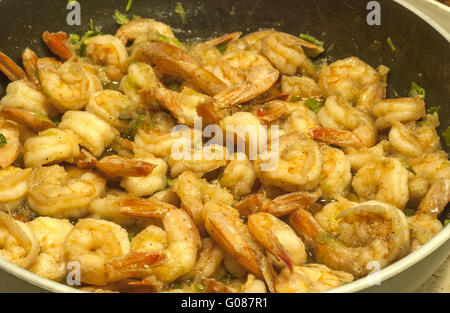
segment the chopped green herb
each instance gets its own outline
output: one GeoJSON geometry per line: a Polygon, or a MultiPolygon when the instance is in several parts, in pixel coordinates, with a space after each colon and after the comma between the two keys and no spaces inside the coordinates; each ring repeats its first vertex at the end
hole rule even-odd
{"type": "Polygon", "coordinates": [[[329,53],[334,50],[335,44],[336,43],[332,43],[326,50],[327,53],[329,53]]]}
{"type": "Polygon", "coordinates": [[[450,146],[450,125],[442,134],[443,136],[447,147],[450,146]]]}
{"type": "Polygon", "coordinates": [[[216,46],[216,47],[222,55],[225,54],[225,53],[227,49],[227,45],[226,43],[222,43],[216,46]]]}
{"type": "Polygon", "coordinates": [[[227,273],[226,274],[221,280],[222,283],[226,285],[230,284],[232,282],[233,278],[233,276],[231,274],[227,273]]]}
{"type": "Polygon", "coordinates": [[[126,15],[121,13],[117,10],[115,10],[115,12],[113,16],[114,20],[120,25],[128,24],[130,20],[128,18],[126,15]]]}
{"type": "Polygon", "coordinates": [[[217,179],[220,180],[224,177],[224,172],[221,172],[218,177],[217,179]]]}
{"type": "Polygon", "coordinates": [[[325,42],[320,41],[314,37],[310,35],[301,33],[299,36],[300,38],[311,43],[312,43],[317,46],[322,47],[323,47],[324,43],[325,42]]]}
{"type": "Polygon", "coordinates": [[[205,287],[204,285],[200,283],[196,283],[194,286],[195,290],[198,292],[205,292],[205,287]]]}
{"type": "Polygon", "coordinates": [[[174,184],[177,179],[173,179],[169,177],[168,179],[167,177],[167,183],[169,187],[170,185],[170,187],[174,184]]]}
{"type": "Polygon", "coordinates": [[[418,96],[419,98],[423,100],[425,99],[425,95],[426,93],[424,88],[423,88],[413,81],[411,84],[411,86],[410,90],[408,94],[410,97],[414,97],[418,96]]]}
{"type": "Polygon", "coordinates": [[[181,2],[177,2],[175,8],[174,12],[179,15],[181,19],[183,24],[187,23],[186,22],[186,13],[181,2]]]}
{"type": "Polygon", "coordinates": [[[325,244],[329,244],[334,242],[334,238],[329,234],[326,232],[320,232],[318,236],[317,235],[316,240],[318,243],[325,244]]]}
{"type": "Polygon", "coordinates": [[[135,236],[133,235],[134,234],[128,233],[128,236],[130,243],[135,236]]]}
{"type": "Polygon", "coordinates": [[[139,128],[142,126],[146,119],[146,116],[139,116],[139,117],[135,119],[131,126],[129,130],[128,135],[130,138],[134,138],[139,128]]]}
{"type": "Polygon", "coordinates": [[[89,23],[90,27],[90,30],[93,31],[94,31],[94,23],[92,17],[90,20],[90,25],[89,23]]]}
{"type": "Polygon", "coordinates": [[[416,214],[417,210],[409,208],[407,208],[404,210],[404,214],[407,216],[412,216],[416,214]]]}
{"type": "Polygon", "coordinates": [[[127,13],[131,8],[133,1],[134,0],[128,0],[128,2],[126,8],[127,13]]]}
{"type": "Polygon", "coordinates": [[[311,110],[316,113],[324,106],[323,102],[318,101],[313,99],[309,99],[305,101],[304,104],[306,106],[311,110]]]}
{"type": "Polygon", "coordinates": [[[437,113],[439,116],[440,111],[440,107],[438,106],[434,106],[436,107],[432,107],[428,108],[427,112],[428,114],[432,114],[437,113]]]}
{"type": "Polygon", "coordinates": [[[393,43],[391,37],[388,37],[387,40],[387,42],[389,46],[393,53],[394,52],[396,51],[396,48],[393,43]]]}
{"type": "Polygon", "coordinates": [[[133,15],[132,17],[132,21],[133,20],[141,19],[142,17],[138,15],[133,15]]]}
{"type": "Polygon", "coordinates": [[[80,41],[77,42],[78,45],[79,43],[78,54],[81,57],[85,57],[86,55],[86,51],[87,41],[91,38],[102,34],[102,32],[98,30],[88,30],[83,36],[80,41]]]}
{"type": "Polygon", "coordinates": [[[7,144],[7,141],[5,137],[1,132],[0,135],[0,146],[3,146],[7,144]]]}
{"type": "Polygon", "coordinates": [[[127,116],[121,115],[119,115],[119,119],[125,121],[129,122],[133,119],[132,118],[127,116]]]}
{"type": "Polygon", "coordinates": [[[444,222],[444,226],[448,226],[446,225],[450,224],[450,219],[446,219],[444,222]]]}
{"type": "Polygon", "coordinates": [[[76,34],[69,34],[69,38],[71,42],[74,46],[76,44],[80,41],[80,36],[76,34]]]}
{"type": "Polygon", "coordinates": [[[416,175],[416,173],[412,167],[410,167],[406,160],[402,159],[400,159],[401,164],[410,172],[415,175],[416,175]]]}
{"type": "Polygon", "coordinates": [[[40,120],[48,122],[54,124],[54,122],[50,120],[47,116],[39,112],[34,112],[34,113],[40,120]]]}
{"type": "Polygon", "coordinates": [[[159,33],[158,36],[158,41],[164,42],[168,42],[169,41],[167,37],[159,33]]]}

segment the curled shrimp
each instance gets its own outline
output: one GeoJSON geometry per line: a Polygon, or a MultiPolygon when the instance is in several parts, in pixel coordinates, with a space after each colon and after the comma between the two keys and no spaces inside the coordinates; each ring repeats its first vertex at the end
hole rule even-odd
{"type": "Polygon", "coordinates": [[[86,48],[86,57],[90,59],[93,63],[101,66],[104,70],[108,79],[111,81],[120,81],[124,74],[126,73],[128,65],[128,53],[126,48],[120,39],[111,35],[102,35],[91,38],[88,42],[86,48]]]}
{"type": "Polygon", "coordinates": [[[23,268],[28,268],[35,262],[39,252],[39,245],[30,228],[24,223],[16,220],[8,214],[4,212],[0,212],[0,257],[9,261],[23,268]]]}
{"type": "Polygon", "coordinates": [[[16,167],[11,166],[4,169],[0,169],[0,211],[12,211],[20,206],[26,195],[28,189],[27,186],[27,179],[31,172],[31,169],[23,169],[16,167]]]}
{"type": "Polygon", "coordinates": [[[346,147],[344,151],[347,157],[351,164],[352,170],[355,171],[359,170],[363,166],[371,161],[381,160],[389,149],[389,141],[383,140],[376,145],[370,148],[366,147],[361,148],[357,149],[350,147],[346,147]]]}
{"type": "Polygon", "coordinates": [[[12,82],[20,80],[26,78],[26,75],[22,68],[21,68],[10,58],[6,55],[4,53],[0,52],[0,71],[4,73],[8,78],[12,82]]]}
{"type": "Polygon", "coordinates": [[[268,213],[261,212],[248,216],[248,228],[250,232],[257,241],[274,256],[285,263],[288,268],[292,270],[293,266],[300,265],[306,262],[307,256],[305,247],[301,239],[296,234],[292,228],[274,216],[268,213]]]}
{"type": "Polygon", "coordinates": [[[233,194],[235,198],[239,198],[244,195],[248,194],[251,192],[256,180],[256,171],[252,163],[251,163],[246,155],[239,156],[237,153],[233,155],[231,162],[224,168],[223,175],[220,179],[220,185],[228,189],[233,194]]]}
{"type": "Polygon", "coordinates": [[[72,58],[74,54],[73,48],[71,42],[69,38],[65,32],[51,33],[46,31],[42,34],[42,38],[47,46],[55,55],[59,56],[62,60],[66,61],[72,58]]]}
{"type": "Polygon", "coordinates": [[[170,58],[176,60],[183,61],[188,63],[197,64],[197,61],[189,54],[184,50],[173,45],[165,42],[157,41],[145,41],[138,44],[134,45],[133,52],[130,57],[130,61],[134,62],[139,61],[154,65],[157,58],[170,58]]]}
{"type": "Polygon", "coordinates": [[[326,145],[322,145],[320,148],[322,163],[321,176],[319,184],[323,196],[327,198],[335,198],[336,195],[343,195],[348,192],[348,188],[352,179],[351,166],[350,162],[341,150],[330,147],[326,145]]]}
{"type": "Polygon", "coordinates": [[[322,92],[319,85],[311,78],[303,76],[302,77],[294,76],[289,76],[283,75],[281,79],[281,92],[289,95],[291,100],[297,100],[318,99],[322,98],[322,92]]]}
{"type": "Polygon", "coordinates": [[[20,134],[18,128],[12,123],[0,117],[0,133],[3,140],[0,146],[0,168],[6,168],[12,164],[18,157],[21,150],[20,138],[20,134]]]}
{"type": "Polygon", "coordinates": [[[151,267],[160,265],[165,259],[165,255],[160,253],[130,253],[130,244],[127,231],[120,226],[114,223],[102,220],[90,219],[81,219],[69,233],[64,242],[64,253],[66,262],[78,262],[81,270],[81,281],[88,284],[97,285],[102,285],[124,279],[141,275],[151,267]]]}
{"type": "Polygon", "coordinates": [[[275,279],[275,284],[274,286],[277,293],[312,293],[323,292],[340,286],[344,284],[352,282],[354,278],[352,274],[342,271],[338,271],[332,270],[326,266],[321,264],[308,264],[300,266],[294,266],[291,272],[288,268],[284,268],[275,279]]]}
{"type": "Polygon", "coordinates": [[[378,262],[379,267],[383,268],[408,253],[410,248],[410,239],[408,226],[406,218],[402,212],[392,205],[376,201],[369,201],[342,211],[336,217],[339,221],[340,235],[336,238],[326,231],[308,211],[301,209],[292,213],[289,220],[292,227],[300,234],[318,262],[336,270],[346,271],[358,277],[364,276],[370,272],[370,262],[378,262]]]}
{"type": "Polygon", "coordinates": [[[58,165],[54,165],[49,167],[36,167],[33,171],[28,180],[29,188],[27,202],[31,209],[41,215],[49,216],[57,218],[74,217],[79,217],[87,215],[90,203],[104,194],[106,182],[103,178],[92,172],[70,167],[66,169],[58,165]]]}
{"type": "Polygon", "coordinates": [[[328,97],[333,95],[342,97],[344,100],[356,105],[356,107],[371,114],[373,105],[385,97],[386,89],[381,77],[375,69],[358,58],[354,57],[350,57],[345,59],[337,61],[329,65],[324,64],[320,72],[319,79],[319,83],[325,96],[328,97]]]}
{"type": "Polygon", "coordinates": [[[28,269],[32,272],[42,277],[56,281],[61,281],[67,273],[63,247],[64,241],[68,233],[72,230],[73,226],[68,220],[62,219],[58,219],[47,217],[39,217],[26,224],[32,231],[40,247],[40,251],[33,265],[28,269]]]}
{"type": "Polygon", "coordinates": [[[211,277],[220,267],[223,261],[225,254],[224,250],[210,237],[202,239],[201,249],[199,252],[197,260],[194,268],[191,273],[187,274],[188,277],[192,277],[198,280],[205,278],[211,277]]]}
{"type": "Polygon", "coordinates": [[[50,120],[46,117],[25,109],[23,109],[12,107],[3,107],[0,111],[0,115],[7,119],[15,122],[19,124],[25,126],[35,133],[38,133],[45,130],[52,128],[56,128],[56,125],[50,120]]]}
{"type": "Polygon", "coordinates": [[[360,169],[358,171],[354,177],[352,183],[353,190],[363,199],[368,200],[376,200],[391,204],[402,210],[403,210],[409,199],[408,182],[408,171],[398,158],[386,158],[381,160],[369,162],[360,169]]]}
{"type": "Polygon", "coordinates": [[[124,158],[116,155],[107,156],[96,162],[96,166],[100,171],[106,175],[111,178],[118,177],[142,177],[147,176],[151,174],[156,165],[144,161],[133,159],[124,158]]]}
{"type": "Polygon", "coordinates": [[[51,103],[62,113],[69,110],[79,110],[86,106],[91,95],[102,89],[101,83],[92,66],[79,59],[72,59],[66,62],[61,65],[51,59],[45,58],[37,60],[37,66],[40,80],[42,85],[42,89],[51,103]]]}
{"type": "Polygon", "coordinates": [[[425,104],[423,100],[416,98],[400,98],[398,99],[386,99],[382,101],[376,103],[373,107],[372,112],[377,118],[375,124],[378,129],[384,129],[392,126],[393,121],[404,122],[416,121],[425,116],[425,104]]]}
{"type": "Polygon", "coordinates": [[[149,218],[147,217],[161,218],[163,229],[162,229],[151,224],[149,232],[141,238],[137,236],[132,243],[132,248],[135,242],[134,252],[143,252],[155,249],[162,252],[167,255],[166,262],[149,270],[146,276],[154,276],[159,281],[163,283],[170,283],[182,276],[192,271],[195,265],[197,254],[201,244],[201,239],[197,229],[193,221],[185,211],[172,206],[165,203],[153,200],[146,200],[143,206],[134,207],[130,207],[122,211],[125,214],[136,217],[149,218]]]}
{"type": "Polygon", "coordinates": [[[349,103],[344,101],[339,97],[331,96],[326,99],[325,105],[317,114],[319,121],[323,128],[312,129],[311,134],[314,139],[318,141],[324,142],[342,147],[351,147],[355,148],[372,147],[376,142],[377,131],[375,127],[374,122],[370,116],[357,108],[353,108],[349,103]]]}

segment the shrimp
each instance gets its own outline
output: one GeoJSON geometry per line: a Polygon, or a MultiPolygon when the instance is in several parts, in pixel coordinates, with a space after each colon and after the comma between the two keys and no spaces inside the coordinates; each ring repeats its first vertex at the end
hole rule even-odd
{"type": "Polygon", "coordinates": [[[0,104],[1,108],[8,107],[28,110],[46,116],[51,116],[55,114],[55,110],[41,91],[35,89],[29,81],[25,80],[17,80],[7,85],[6,91],[6,95],[0,100],[0,104]]]}
{"type": "Polygon", "coordinates": [[[311,131],[312,136],[315,140],[343,147],[352,147],[358,149],[364,147],[371,147],[376,144],[377,131],[370,115],[356,108],[353,108],[348,102],[344,101],[339,97],[331,96],[326,99],[325,106],[318,112],[317,116],[320,123],[324,128],[318,128],[311,131]]]}
{"type": "Polygon", "coordinates": [[[48,216],[58,218],[80,217],[85,216],[88,212],[90,203],[94,200],[104,195],[106,184],[105,179],[90,171],[82,170],[72,167],[65,168],[57,165],[46,167],[35,167],[28,180],[28,192],[27,203],[29,207],[40,215],[48,216]]]}
{"type": "Polygon", "coordinates": [[[366,200],[376,200],[390,204],[391,204],[402,210],[403,210],[409,199],[408,182],[408,170],[402,164],[399,159],[387,157],[377,161],[371,161],[358,170],[352,181],[352,186],[357,195],[366,200]]]}
{"type": "Polygon", "coordinates": [[[294,266],[292,271],[285,267],[275,279],[275,284],[274,286],[277,293],[312,293],[323,292],[340,286],[344,284],[352,282],[354,278],[352,274],[342,271],[335,271],[321,264],[308,264],[300,266],[294,266]]]}
{"type": "Polygon", "coordinates": [[[4,73],[8,78],[11,82],[12,82],[24,79],[26,75],[22,68],[21,68],[10,58],[6,55],[4,53],[0,52],[0,71],[4,73]]]}
{"type": "Polygon", "coordinates": [[[129,123],[123,119],[123,115],[127,116],[127,113],[132,112],[136,109],[136,105],[125,95],[118,91],[112,90],[102,90],[92,95],[86,107],[86,111],[94,114],[123,133],[127,131],[129,127],[129,123]]]}
{"type": "Polygon", "coordinates": [[[279,260],[281,260],[286,264],[288,268],[292,270],[293,267],[305,263],[307,259],[307,255],[305,247],[301,239],[296,234],[293,229],[279,219],[268,213],[262,212],[260,213],[253,214],[248,217],[248,229],[255,239],[266,249],[279,260]]]}
{"type": "Polygon", "coordinates": [[[42,34],[42,38],[47,46],[51,51],[53,53],[58,56],[63,60],[66,61],[70,59],[74,56],[74,52],[72,44],[69,38],[65,32],[51,33],[46,31],[42,34]]]}
{"type": "Polygon", "coordinates": [[[102,85],[92,66],[79,59],[72,59],[66,62],[61,65],[51,59],[43,59],[37,60],[37,66],[40,80],[42,85],[42,89],[50,102],[59,112],[63,113],[69,110],[78,110],[84,108],[87,104],[90,97],[96,92],[102,90],[102,85]]]}
{"type": "Polygon", "coordinates": [[[265,283],[257,278],[252,274],[248,274],[246,280],[244,281],[241,279],[231,281],[229,284],[225,284],[216,280],[206,278],[202,280],[205,285],[205,292],[208,293],[267,293],[267,289],[265,283]]]}
{"type": "Polygon", "coordinates": [[[253,238],[248,228],[239,217],[239,212],[232,207],[211,201],[203,208],[203,216],[205,223],[205,227],[210,236],[241,265],[259,278],[264,278],[270,290],[273,291],[272,272],[268,259],[264,256],[264,251],[253,238]]]}
{"type": "Polygon", "coordinates": [[[96,162],[96,167],[109,178],[122,177],[143,177],[147,176],[151,174],[156,165],[143,161],[136,159],[131,159],[125,158],[115,155],[107,156],[96,162]]]}
{"type": "Polygon", "coordinates": [[[185,210],[189,214],[199,230],[202,234],[205,233],[204,222],[202,213],[203,211],[204,205],[210,201],[220,202],[229,205],[233,205],[233,197],[227,190],[222,188],[217,184],[212,184],[201,178],[194,173],[189,171],[184,171],[173,184],[171,189],[179,196],[181,203],[181,208],[185,210]]]}
{"type": "Polygon", "coordinates": [[[142,162],[142,164],[150,164],[152,168],[150,173],[141,177],[126,177],[121,181],[121,185],[127,192],[140,197],[145,196],[149,196],[155,193],[155,192],[163,190],[167,184],[166,172],[167,174],[168,167],[167,163],[161,159],[148,154],[137,154],[130,162],[142,162]]]}
{"type": "Polygon", "coordinates": [[[23,51],[22,55],[22,59],[27,78],[33,85],[35,87],[39,87],[41,86],[38,75],[37,66],[38,55],[32,50],[28,48],[27,48],[23,51]]]}
{"type": "Polygon", "coordinates": [[[181,123],[193,127],[195,118],[198,118],[197,112],[197,108],[198,104],[207,101],[211,101],[209,97],[203,94],[199,93],[192,89],[185,86],[180,93],[170,90],[166,88],[155,88],[155,99],[165,108],[170,111],[175,118],[181,123]]]}
{"type": "Polygon", "coordinates": [[[187,62],[187,63],[198,64],[196,60],[189,54],[186,51],[171,44],[159,41],[144,41],[134,45],[133,48],[133,52],[129,60],[133,62],[138,61],[144,62],[148,64],[154,65],[157,58],[167,58],[187,62]]]}
{"type": "Polygon", "coordinates": [[[322,98],[322,92],[319,85],[311,78],[303,76],[302,77],[294,76],[289,76],[283,75],[281,78],[281,92],[290,96],[290,101],[295,100],[320,99],[322,98]]]}
{"type": "Polygon", "coordinates": [[[413,216],[407,217],[412,239],[412,250],[415,250],[427,242],[439,232],[443,229],[441,222],[436,218],[445,208],[450,200],[450,175],[445,178],[437,179],[430,187],[424,198],[423,198],[418,207],[417,213],[413,216]]]}
{"type": "Polygon", "coordinates": [[[136,62],[131,64],[128,68],[128,74],[123,77],[120,83],[120,90],[126,94],[131,101],[135,104],[141,104],[149,105],[155,108],[156,106],[154,94],[154,88],[160,87],[161,84],[153,69],[150,65],[140,62],[136,62]]]}
{"type": "Polygon", "coordinates": [[[12,211],[21,205],[26,195],[28,189],[27,186],[27,178],[31,173],[31,169],[23,169],[11,166],[4,169],[0,169],[0,211],[12,211]]]}
{"type": "Polygon", "coordinates": [[[236,209],[240,212],[240,216],[244,217],[259,212],[266,212],[274,216],[279,217],[287,215],[300,208],[307,208],[318,200],[320,196],[320,192],[313,192],[301,191],[281,195],[273,199],[269,199],[265,194],[257,193],[246,197],[236,205],[236,209]]]}
{"type": "Polygon", "coordinates": [[[212,239],[210,237],[202,239],[202,247],[200,251],[194,268],[191,272],[187,274],[187,277],[191,277],[197,280],[210,277],[216,272],[222,263],[224,258],[225,254],[224,250],[212,239]]]}
{"type": "Polygon", "coordinates": [[[258,155],[258,159],[254,162],[258,177],[264,186],[276,186],[286,191],[312,190],[318,185],[320,177],[322,164],[319,147],[314,141],[302,139],[302,136],[296,133],[291,133],[279,137],[279,149],[273,151],[269,147],[268,154],[278,154],[278,162],[273,170],[263,170],[273,162],[272,158],[266,157],[266,153],[258,155]]]}
{"type": "Polygon", "coordinates": [[[216,47],[229,41],[232,42],[238,39],[243,33],[237,32],[232,33],[223,35],[223,36],[199,43],[193,46],[189,51],[189,52],[193,57],[201,66],[210,71],[216,66],[222,57],[222,52],[216,47]]]}
{"type": "Polygon", "coordinates": [[[100,65],[104,71],[108,80],[117,82],[120,81],[126,72],[128,67],[128,53],[126,48],[120,39],[111,35],[102,35],[91,38],[88,42],[86,48],[86,57],[94,64],[100,65]]]}
{"type": "Polygon", "coordinates": [[[319,83],[325,97],[336,96],[340,96],[346,101],[356,105],[356,107],[367,113],[371,113],[373,105],[385,98],[386,92],[386,88],[379,73],[373,68],[358,58],[354,57],[350,57],[335,62],[329,65],[323,65],[319,75],[319,83]]]}
{"type": "Polygon", "coordinates": [[[58,219],[47,217],[39,217],[26,224],[32,231],[40,247],[40,251],[35,262],[29,269],[32,272],[42,277],[56,281],[60,281],[66,276],[66,265],[63,246],[65,238],[74,226],[67,220],[63,219],[58,219]]]}
{"type": "Polygon", "coordinates": [[[80,156],[79,139],[71,130],[62,130],[55,128],[51,128],[41,132],[36,136],[30,138],[25,141],[23,149],[24,159],[25,165],[28,167],[33,167],[41,165],[57,163],[64,161],[73,162],[80,156]]]}
{"type": "Polygon", "coordinates": [[[319,126],[319,122],[316,115],[313,111],[309,109],[303,104],[298,104],[285,121],[284,120],[280,126],[281,130],[287,133],[296,132],[302,135],[307,136],[311,130],[319,126]]]}
{"type": "Polygon", "coordinates": [[[0,211],[0,257],[23,268],[28,268],[35,262],[40,250],[38,243],[30,228],[24,223],[16,220],[8,214],[0,211]]]}
{"type": "Polygon", "coordinates": [[[316,260],[332,269],[348,272],[357,277],[363,276],[369,273],[371,262],[378,262],[379,267],[383,268],[407,254],[410,248],[410,238],[407,220],[403,213],[392,205],[376,201],[368,201],[342,211],[335,217],[340,220],[339,225],[340,232],[337,238],[326,231],[308,211],[301,209],[292,213],[289,220],[291,225],[304,240],[309,249],[311,249],[316,260]]]}
{"type": "Polygon", "coordinates": [[[418,126],[416,123],[410,123],[405,125],[397,121],[392,122],[392,127],[389,133],[389,141],[394,152],[399,153],[407,158],[412,157],[418,157],[426,153],[431,153],[436,151],[440,146],[440,138],[436,131],[435,127],[431,124],[426,122],[426,120],[418,126]]]}
{"type": "Polygon", "coordinates": [[[21,150],[20,136],[19,129],[12,123],[0,117],[0,136],[2,140],[0,146],[0,168],[6,168],[10,166],[18,157],[21,150]]]}
{"type": "Polygon", "coordinates": [[[384,158],[387,151],[389,151],[389,142],[385,140],[381,140],[378,144],[374,146],[369,148],[365,147],[357,149],[350,147],[346,147],[344,151],[348,160],[350,161],[352,170],[357,171],[366,164],[372,161],[376,161],[384,158]]]}
{"type": "Polygon", "coordinates": [[[197,229],[193,221],[185,211],[164,203],[156,201],[147,200],[146,206],[139,208],[132,208],[122,213],[133,216],[145,218],[149,217],[162,218],[163,229],[153,225],[149,226],[144,232],[139,234],[133,239],[131,244],[134,252],[157,251],[163,251],[167,256],[166,262],[160,266],[155,267],[149,270],[146,274],[147,277],[154,276],[157,281],[167,284],[188,273],[194,269],[198,251],[201,245],[201,239],[197,229]]]}
{"type": "Polygon", "coordinates": [[[235,153],[232,158],[231,162],[224,168],[223,175],[220,179],[220,185],[230,190],[236,199],[251,192],[256,180],[256,171],[253,165],[245,154],[239,153],[235,153]]]}
{"type": "Polygon", "coordinates": [[[339,213],[347,209],[357,206],[360,203],[350,201],[340,196],[337,196],[337,201],[330,202],[326,205],[318,212],[314,216],[317,221],[325,230],[333,236],[338,236],[340,231],[339,228],[339,221],[336,217],[339,213]]]}
{"type": "Polygon", "coordinates": [[[391,127],[394,121],[403,122],[407,122],[416,121],[420,119],[425,116],[425,104],[423,100],[416,98],[401,98],[397,99],[388,99],[381,101],[377,103],[373,106],[372,112],[377,118],[375,124],[378,129],[383,129],[391,127]]]}
{"type": "Polygon", "coordinates": [[[64,242],[64,254],[66,262],[78,262],[81,270],[81,282],[94,285],[101,285],[140,275],[148,271],[150,267],[159,265],[165,261],[165,255],[157,252],[153,253],[130,253],[130,244],[127,231],[118,225],[114,223],[102,220],[90,219],[81,219],[69,233],[64,242]]]}
{"type": "Polygon", "coordinates": [[[0,116],[24,126],[25,126],[33,132],[36,133],[46,130],[50,128],[56,128],[57,126],[50,120],[46,116],[42,116],[38,113],[33,112],[25,109],[21,109],[12,107],[3,107],[0,111],[0,116]]]}
{"type": "Polygon", "coordinates": [[[344,195],[348,192],[348,188],[352,179],[351,169],[351,165],[345,154],[341,150],[330,147],[326,145],[322,145],[320,148],[322,163],[321,176],[319,184],[322,194],[326,198],[333,198],[337,195],[344,195]]]}
{"type": "Polygon", "coordinates": [[[95,115],[95,114],[83,111],[67,111],[63,116],[58,128],[64,130],[70,130],[78,136],[79,140],[79,144],[88,149],[94,156],[99,157],[104,151],[113,141],[116,136],[120,133],[109,124],[95,115]]]}

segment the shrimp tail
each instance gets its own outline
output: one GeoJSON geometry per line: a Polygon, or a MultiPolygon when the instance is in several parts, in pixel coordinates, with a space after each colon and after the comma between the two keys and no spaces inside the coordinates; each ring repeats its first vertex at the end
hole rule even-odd
{"type": "Polygon", "coordinates": [[[276,198],[272,201],[266,203],[263,208],[263,211],[270,213],[277,217],[287,215],[294,211],[298,209],[305,209],[316,202],[319,198],[321,194],[320,192],[315,192],[301,191],[299,192],[295,192],[280,196],[276,198]]]}
{"type": "Polygon", "coordinates": [[[205,292],[208,293],[233,293],[233,291],[224,284],[214,279],[206,278],[202,279],[203,284],[204,282],[205,288],[205,292]]]}
{"type": "Polygon", "coordinates": [[[29,110],[10,107],[3,107],[0,112],[0,116],[12,121],[16,122],[22,125],[24,125],[35,133],[38,133],[45,130],[58,127],[45,116],[41,117],[35,113],[29,110]]]}
{"type": "Polygon", "coordinates": [[[22,54],[22,60],[28,80],[32,82],[35,86],[40,86],[40,81],[38,76],[38,72],[37,65],[38,57],[34,51],[28,48],[26,48],[22,54]]]}
{"type": "Polygon", "coordinates": [[[359,137],[355,134],[351,132],[347,131],[340,130],[328,128],[315,128],[311,130],[311,135],[313,139],[317,141],[335,145],[341,147],[346,147],[361,148],[361,141],[359,137]]]}
{"type": "Polygon", "coordinates": [[[96,167],[102,172],[108,176],[113,178],[116,177],[141,177],[148,176],[153,170],[156,166],[150,163],[138,160],[124,158],[116,155],[112,155],[114,156],[109,156],[102,159],[96,163],[96,167]]]}
{"type": "Polygon", "coordinates": [[[71,42],[69,38],[65,32],[52,33],[45,31],[42,36],[45,43],[52,53],[58,56],[65,61],[69,60],[73,55],[73,47],[71,42]]]}
{"type": "Polygon", "coordinates": [[[115,258],[110,261],[110,265],[114,268],[122,272],[131,272],[140,271],[159,266],[163,264],[167,261],[167,255],[163,252],[150,252],[134,252],[115,258]]]}
{"type": "Polygon", "coordinates": [[[10,81],[14,81],[19,80],[26,78],[26,75],[22,68],[19,66],[10,58],[5,54],[1,52],[0,53],[0,71],[4,73],[7,76],[10,81]]]}
{"type": "Polygon", "coordinates": [[[121,210],[120,208],[121,214],[139,218],[162,218],[168,211],[172,209],[176,209],[176,207],[167,203],[161,201],[139,198],[128,198],[120,201],[121,210]]]}

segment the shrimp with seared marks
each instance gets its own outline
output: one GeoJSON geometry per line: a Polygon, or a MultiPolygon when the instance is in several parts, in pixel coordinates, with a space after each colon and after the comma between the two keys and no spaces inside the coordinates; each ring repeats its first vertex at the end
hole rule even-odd
{"type": "Polygon", "coordinates": [[[412,250],[415,250],[426,243],[440,231],[444,228],[441,223],[437,218],[440,213],[444,210],[450,200],[450,176],[436,180],[430,187],[425,196],[420,203],[416,214],[407,218],[412,239],[412,250]]]}
{"type": "Polygon", "coordinates": [[[257,241],[275,257],[285,263],[288,268],[292,270],[293,266],[300,265],[306,262],[307,256],[305,247],[301,239],[296,234],[292,228],[279,219],[268,213],[262,212],[248,216],[248,228],[250,232],[257,241]]]}
{"type": "Polygon", "coordinates": [[[130,244],[127,231],[120,226],[114,223],[102,220],[92,219],[81,219],[69,233],[64,242],[64,251],[65,259],[68,263],[74,261],[80,263],[81,275],[81,282],[93,285],[105,285],[111,282],[115,282],[126,278],[137,277],[146,273],[154,266],[158,266],[165,262],[166,257],[164,253],[154,252],[130,253],[130,244]]]}
{"type": "Polygon", "coordinates": [[[356,105],[356,107],[367,113],[371,113],[373,105],[383,99],[386,93],[386,88],[379,73],[372,67],[356,57],[350,57],[335,62],[329,65],[324,64],[320,72],[319,81],[323,94],[327,97],[334,96],[340,96],[346,101],[356,105]]]}
{"type": "Polygon", "coordinates": [[[408,180],[408,171],[399,159],[388,157],[377,161],[372,161],[363,166],[355,175],[352,182],[352,186],[357,195],[363,199],[368,200],[376,200],[391,204],[402,210],[403,210],[409,199],[408,180]]]}
{"type": "Polygon", "coordinates": [[[425,105],[424,101],[418,98],[400,98],[396,99],[386,99],[376,103],[373,107],[372,112],[377,118],[375,124],[378,129],[384,129],[392,126],[392,122],[396,121],[405,123],[406,122],[416,121],[420,119],[425,116],[425,105]]]}
{"type": "Polygon", "coordinates": [[[410,238],[407,220],[403,213],[392,205],[376,201],[369,201],[344,210],[335,217],[339,220],[339,236],[335,237],[326,231],[313,216],[310,212],[300,209],[290,215],[290,224],[303,239],[308,248],[312,251],[316,261],[335,270],[345,271],[357,277],[363,276],[369,273],[371,269],[368,265],[375,260],[383,268],[407,254],[410,248],[410,238]]]}
{"type": "Polygon", "coordinates": [[[323,292],[340,286],[344,284],[352,282],[354,278],[352,274],[342,271],[338,271],[332,270],[326,266],[321,264],[308,264],[300,266],[294,266],[291,271],[285,267],[275,279],[275,284],[274,286],[277,293],[312,293],[323,292]]]}
{"type": "Polygon", "coordinates": [[[342,147],[352,147],[354,148],[371,147],[376,144],[377,131],[370,115],[352,106],[341,98],[331,96],[326,99],[325,105],[317,114],[318,119],[323,128],[312,129],[311,134],[314,139],[318,141],[324,142],[342,147]]]}
{"type": "Polygon", "coordinates": [[[279,217],[287,215],[298,209],[302,208],[305,209],[316,202],[320,198],[321,193],[317,191],[313,192],[303,191],[299,191],[281,195],[273,199],[269,199],[265,194],[259,193],[253,194],[248,196],[238,203],[236,205],[236,209],[240,212],[240,216],[244,217],[259,212],[266,212],[275,216],[279,217]]]}
{"type": "Polygon", "coordinates": [[[27,183],[27,178],[31,173],[32,169],[23,169],[11,166],[0,170],[0,211],[10,212],[19,207],[25,198],[28,190],[27,183]]]}
{"type": "Polygon", "coordinates": [[[87,215],[90,203],[94,200],[105,195],[106,180],[93,172],[72,167],[65,168],[57,165],[47,167],[35,167],[28,179],[28,189],[27,203],[31,209],[41,215],[59,218],[81,217],[87,215]]]}
{"type": "Polygon", "coordinates": [[[0,146],[0,168],[6,168],[10,166],[18,157],[21,150],[20,136],[19,129],[15,125],[15,124],[0,117],[0,133],[3,140],[0,146]]]}
{"type": "Polygon", "coordinates": [[[39,244],[36,239],[32,231],[26,223],[16,220],[8,214],[0,211],[0,257],[23,268],[28,268],[35,262],[40,250],[39,244]]]}

